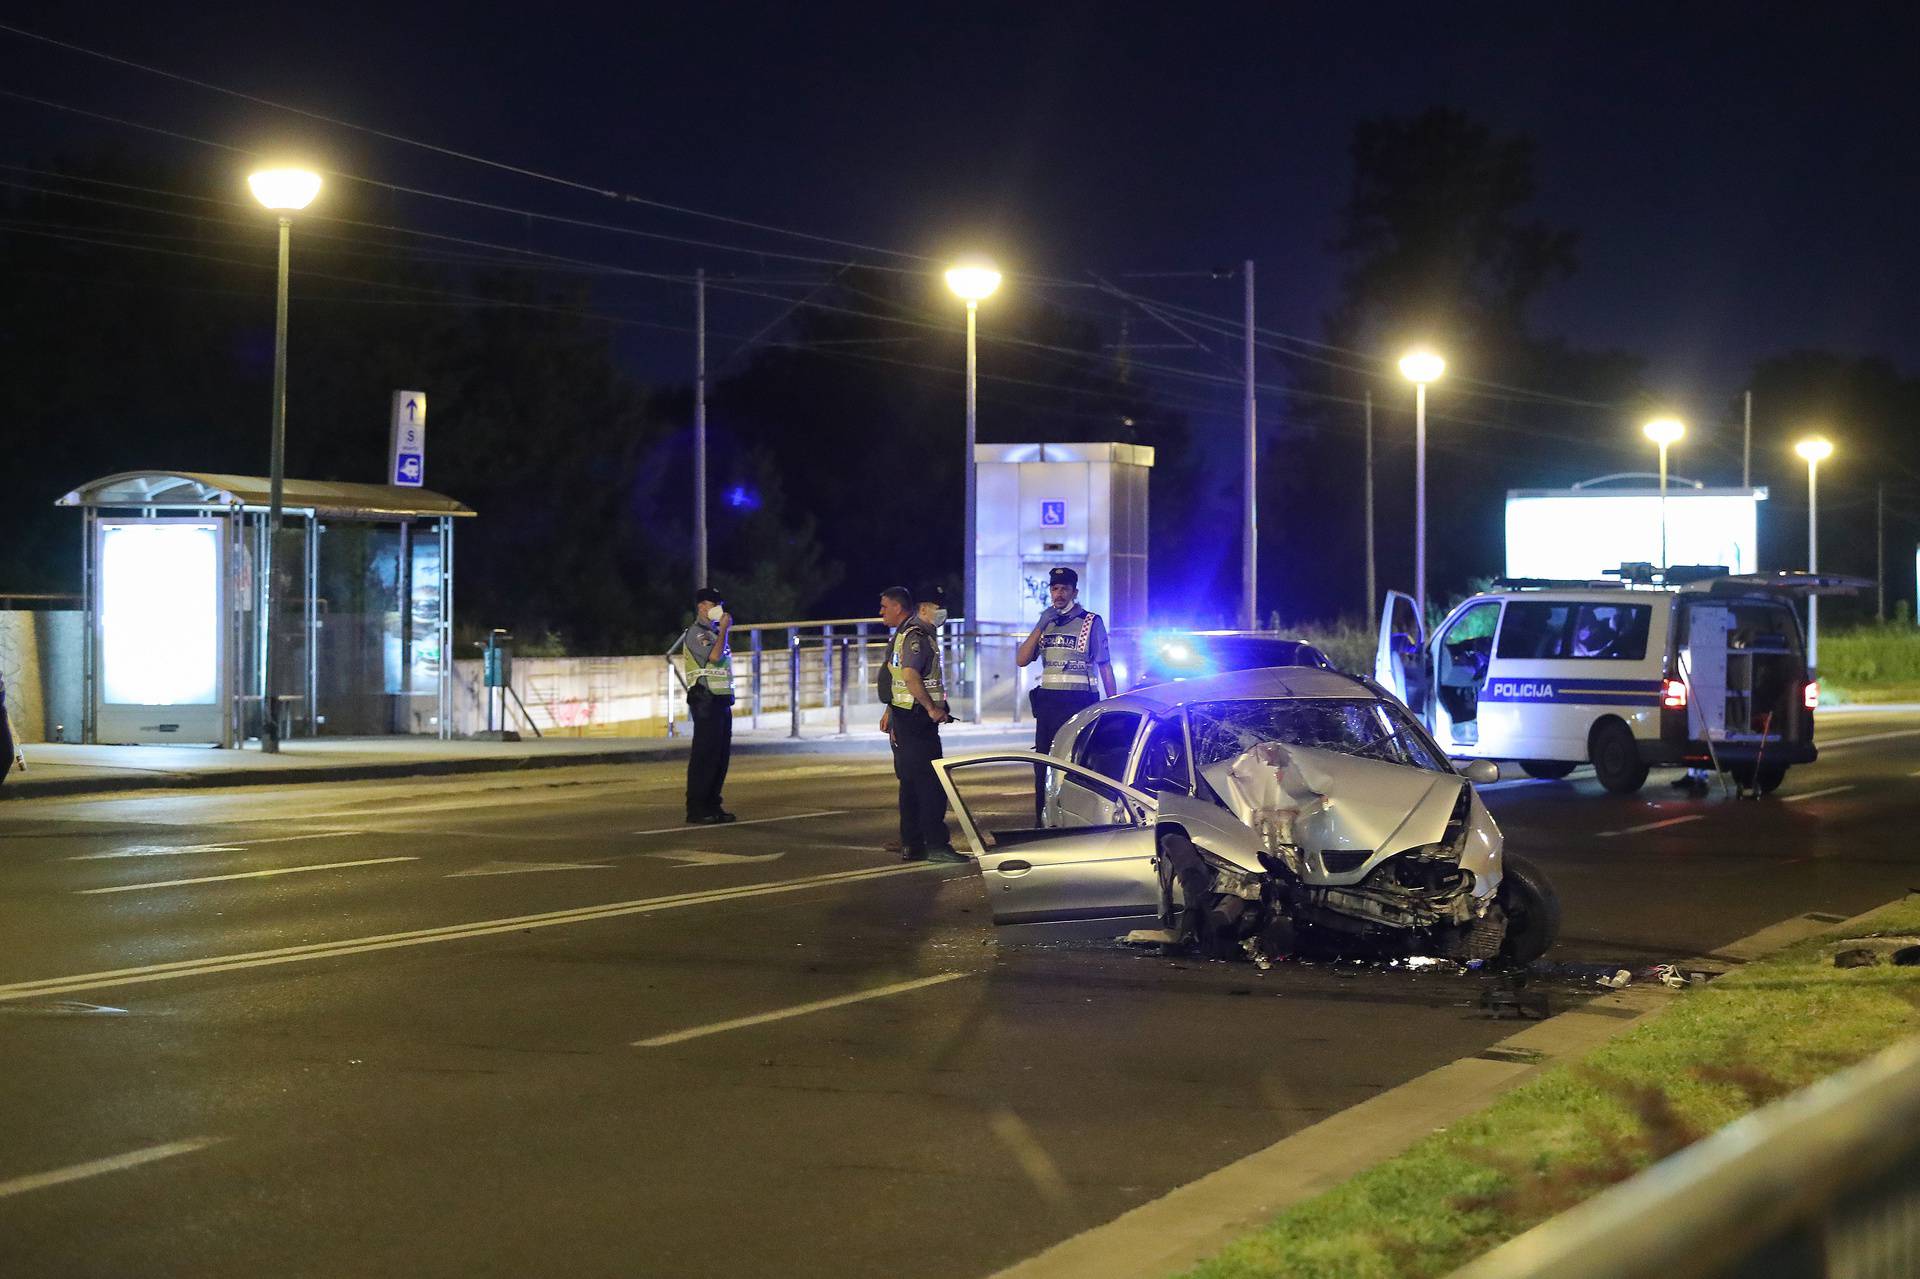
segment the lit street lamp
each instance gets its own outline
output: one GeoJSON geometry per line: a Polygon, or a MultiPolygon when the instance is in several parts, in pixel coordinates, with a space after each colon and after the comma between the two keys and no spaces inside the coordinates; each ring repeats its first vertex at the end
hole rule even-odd
{"type": "Polygon", "coordinates": [[[1416,607],[1421,628],[1426,625],[1426,393],[1427,385],[1439,379],[1445,371],[1445,360],[1429,350],[1418,349],[1403,356],[1398,366],[1403,375],[1416,384],[1416,550],[1415,583],[1416,607]]]}
{"type": "MultiPolygon", "coordinates": [[[[1819,462],[1831,456],[1834,446],[1823,437],[1811,437],[1796,444],[1795,453],[1807,462],[1809,507],[1808,516],[1808,573],[1818,573],[1817,532],[1817,470],[1819,462]]],[[[1810,590],[1808,598],[1807,662],[1810,674],[1817,674],[1817,614],[1818,596],[1810,590]]]]}
{"type": "Polygon", "coordinates": [[[1673,418],[1661,418],[1647,422],[1643,428],[1644,435],[1658,445],[1659,457],[1660,528],[1660,548],[1659,569],[1664,581],[1669,565],[1667,504],[1668,472],[1668,447],[1683,437],[1685,430],[1683,422],[1673,418]]]}
{"type": "Polygon", "coordinates": [[[264,207],[279,214],[279,241],[270,463],[270,509],[260,572],[260,645],[258,669],[261,716],[261,751],[278,752],[278,726],[274,708],[270,675],[274,633],[274,547],[281,524],[284,477],[286,371],[291,214],[307,207],[320,191],[321,176],[303,169],[286,168],[257,171],[248,177],[249,188],[264,207]]]}
{"type": "Polygon", "coordinates": [[[972,719],[979,721],[981,696],[978,656],[979,619],[976,572],[976,471],[975,464],[977,356],[976,347],[977,303],[992,294],[1002,281],[1000,272],[984,264],[954,266],[945,273],[946,282],[953,292],[967,303],[967,364],[965,390],[966,417],[964,467],[964,611],[968,635],[967,668],[972,684],[972,719]]]}

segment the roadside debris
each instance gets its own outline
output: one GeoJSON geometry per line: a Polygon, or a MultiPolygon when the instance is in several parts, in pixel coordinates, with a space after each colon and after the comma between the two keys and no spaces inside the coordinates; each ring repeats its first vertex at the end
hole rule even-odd
{"type": "Polygon", "coordinates": [[[1622,968],[1609,975],[1596,979],[1598,985],[1615,990],[1622,989],[1631,984],[1634,976],[1630,970],[1622,968]]]}
{"type": "Polygon", "coordinates": [[[1837,952],[1834,957],[1834,967],[1846,969],[1874,966],[1880,963],[1880,954],[1874,950],[1866,947],[1856,947],[1837,952]]]}

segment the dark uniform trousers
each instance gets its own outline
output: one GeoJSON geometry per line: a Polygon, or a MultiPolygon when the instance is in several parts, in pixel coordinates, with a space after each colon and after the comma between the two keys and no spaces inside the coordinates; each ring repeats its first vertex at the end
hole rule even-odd
{"type": "Polygon", "coordinates": [[[899,781],[900,840],[904,849],[913,852],[952,847],[946,820],[947,802],[932,762],[943,757],[938,726],[918,704],[910,710],[891,708],[890,719],[895,774],[899,781]]]}
{"type": "Polygon", "coordinates": [[[688,818],[697,819],[721,811],[723,787],[730,761],[733,697],[729,695],[689,699],[689,711],[693,729],[693,739],[688,759],[686,804],[688,818]]]}
{"type": "MultiPolygon", "coordinates": [[[[1030,691],[1030,704],[1036,723],[1035,751],[1044,754],[1049,752],[1055,736],[1068,719],[1082,709],[1095,703],[1099,698],[1092,689],[1078,690],[1035,688],[1030,691]]],[[[1035,782],[1036,825],[1040,824],[1044,815],[1046,767],[1035,765],[1035,782]]]]}

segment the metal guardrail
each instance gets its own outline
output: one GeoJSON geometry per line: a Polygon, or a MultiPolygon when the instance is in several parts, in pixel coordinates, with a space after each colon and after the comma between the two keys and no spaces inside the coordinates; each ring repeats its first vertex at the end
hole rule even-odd
{"type": "Polygon", "coordinates": [[[1720,1131],[1456,1271],[1452,1279],[1907,1279],[1920,1275],[1920,1036],[1738,1120],[1720,1131]]]}

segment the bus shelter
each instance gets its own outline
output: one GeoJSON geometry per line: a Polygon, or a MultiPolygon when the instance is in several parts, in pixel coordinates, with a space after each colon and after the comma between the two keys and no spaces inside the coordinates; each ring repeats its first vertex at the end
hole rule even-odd
{"type": "Polygon", "coordinates": [[[271,485],[265,477],[141,470],[107,476],[70,491],[56,503],[82,510],[84,741],[106,743],[204,743],[230,747],[259,734],[265,713],[275,714],[280,735],[452,734],[454,520],[475,512],[449,497],[419,488],[287,479],[283,484],[281,529],[273,547],[272,690],[260,688],[260,659],[269,634],[256,567],[265,560],[271,485]]]}

